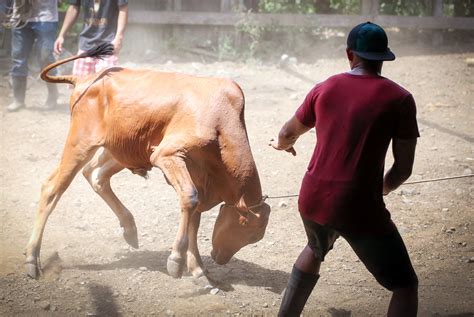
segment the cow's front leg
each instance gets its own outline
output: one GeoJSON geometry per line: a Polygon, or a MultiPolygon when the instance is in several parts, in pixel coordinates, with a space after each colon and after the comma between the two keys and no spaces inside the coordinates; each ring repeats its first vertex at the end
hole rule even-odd
{"type": "Polygon", "coordinates": [[[200,285],[203,286],[210,285],[210,284],[206,276],[206,272],[203,268],[202,260],[199,252],[197,240],[197,235],[200,223],[201,216],[201,212],[196,211],[192,214],[188,232],[189,236],[189,242],[187,254],[187,266],[189,271],[200,285]]]}
{"type": "Polygon", "coordinates": [[[189,241],[188,232],[191,216],[196,209],[198,202],[198,193],[196,188],[193,183],[183,158],[177,155],[163,156],[157,151],[151,156],[151,161],[153,165],[159,167],[163,172],[169,183],[174,188],[178,195],[180,201],[181,211],[179,226],[176,238],[173,246],[171,255],[168,257],[167,266],[168,273],[173,277],[180,278],[183,272],[189,241]]]}

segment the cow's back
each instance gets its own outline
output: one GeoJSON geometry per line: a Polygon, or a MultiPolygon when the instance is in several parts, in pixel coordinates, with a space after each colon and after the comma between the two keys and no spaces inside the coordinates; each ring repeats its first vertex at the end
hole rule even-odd
{"type": "MultiPolygon", "coordinates": [[[[87,94],[95,95],[97,111],[97,115],[101,117],[104,134],[104,146],[110,150],[119,162],[128,168],[151,168],[150,159],[153,149],[159,145],[163,139],[174,138],[177,146],[181,147],[183,152],[188,153],[190,159],[201,160],[210,166],[216,166],[216,172],[221,173],[229,169],[230,173],[239,167],[249,168],[248,162],[253,165],[244,122],[244,96],[239,86],[230,79],[197,77],[178,73],[169,73],[150,70],[134,70],[119,68],[112,68],[77,86],[79,91],[89,86],[87,94]],[[216,156],[221,158],[216,162],[216,156]]],[[[80,107],[92,107],[90,103],[80,107]]]]}

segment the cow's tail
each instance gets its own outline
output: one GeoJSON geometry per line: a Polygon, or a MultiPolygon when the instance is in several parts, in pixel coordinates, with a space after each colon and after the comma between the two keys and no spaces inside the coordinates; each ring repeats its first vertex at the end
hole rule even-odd
{"type": "Polygon", "coordinates": [[[80,58],[92,57],[101,59],[107,56],[113,55],[114,51],[114,46],[110,43],[104,43],[92,49],[77,55],[58,61],[45,67],[42,71],[40,76],[42,80],[52,83],[67,83],[75,86],[77,81],[78,77],[73,75],[55,76],[48,75],[49,71],[61,65],[80,58]]]}

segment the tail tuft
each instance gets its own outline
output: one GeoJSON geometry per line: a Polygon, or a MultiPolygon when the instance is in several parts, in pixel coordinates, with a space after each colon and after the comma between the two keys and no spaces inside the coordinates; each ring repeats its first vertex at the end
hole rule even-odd
{"type": "Polygon", "coordinates": [[[42,70],[41,75],[41,79],[47,82],[54,83],[67,83],[71,84],[75,86],[78,79],[77,76],[70,75],[64,76],[49,76],[48,72],[56,67],[68,62],[81,58],[87,57],[91,57],[95,58],[102,59],[107,56],[110,56],[114,54],[114,47],[112,43],[105,42],[96,47],[81,54],[70,57],[56,62],[47,66],[42,70]]]}
{"type": "Polygon", "coordinates": [[[82,56],[80,57],[91,57],[95,58],[102,59],[107,56],[110,56],[114,54],[114,45],[109,42],[104,42],[96,47],[89,50],[80,55],[82,56]]]}

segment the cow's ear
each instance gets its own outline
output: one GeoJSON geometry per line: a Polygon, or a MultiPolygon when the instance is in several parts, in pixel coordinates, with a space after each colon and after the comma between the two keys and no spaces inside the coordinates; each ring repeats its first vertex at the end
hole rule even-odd
{"type": "Polygon", "coordinates": [[[244,212],[248,212],[248,208],[244,200],[243,194],[235,206],[239,211],[244,212]]]}

